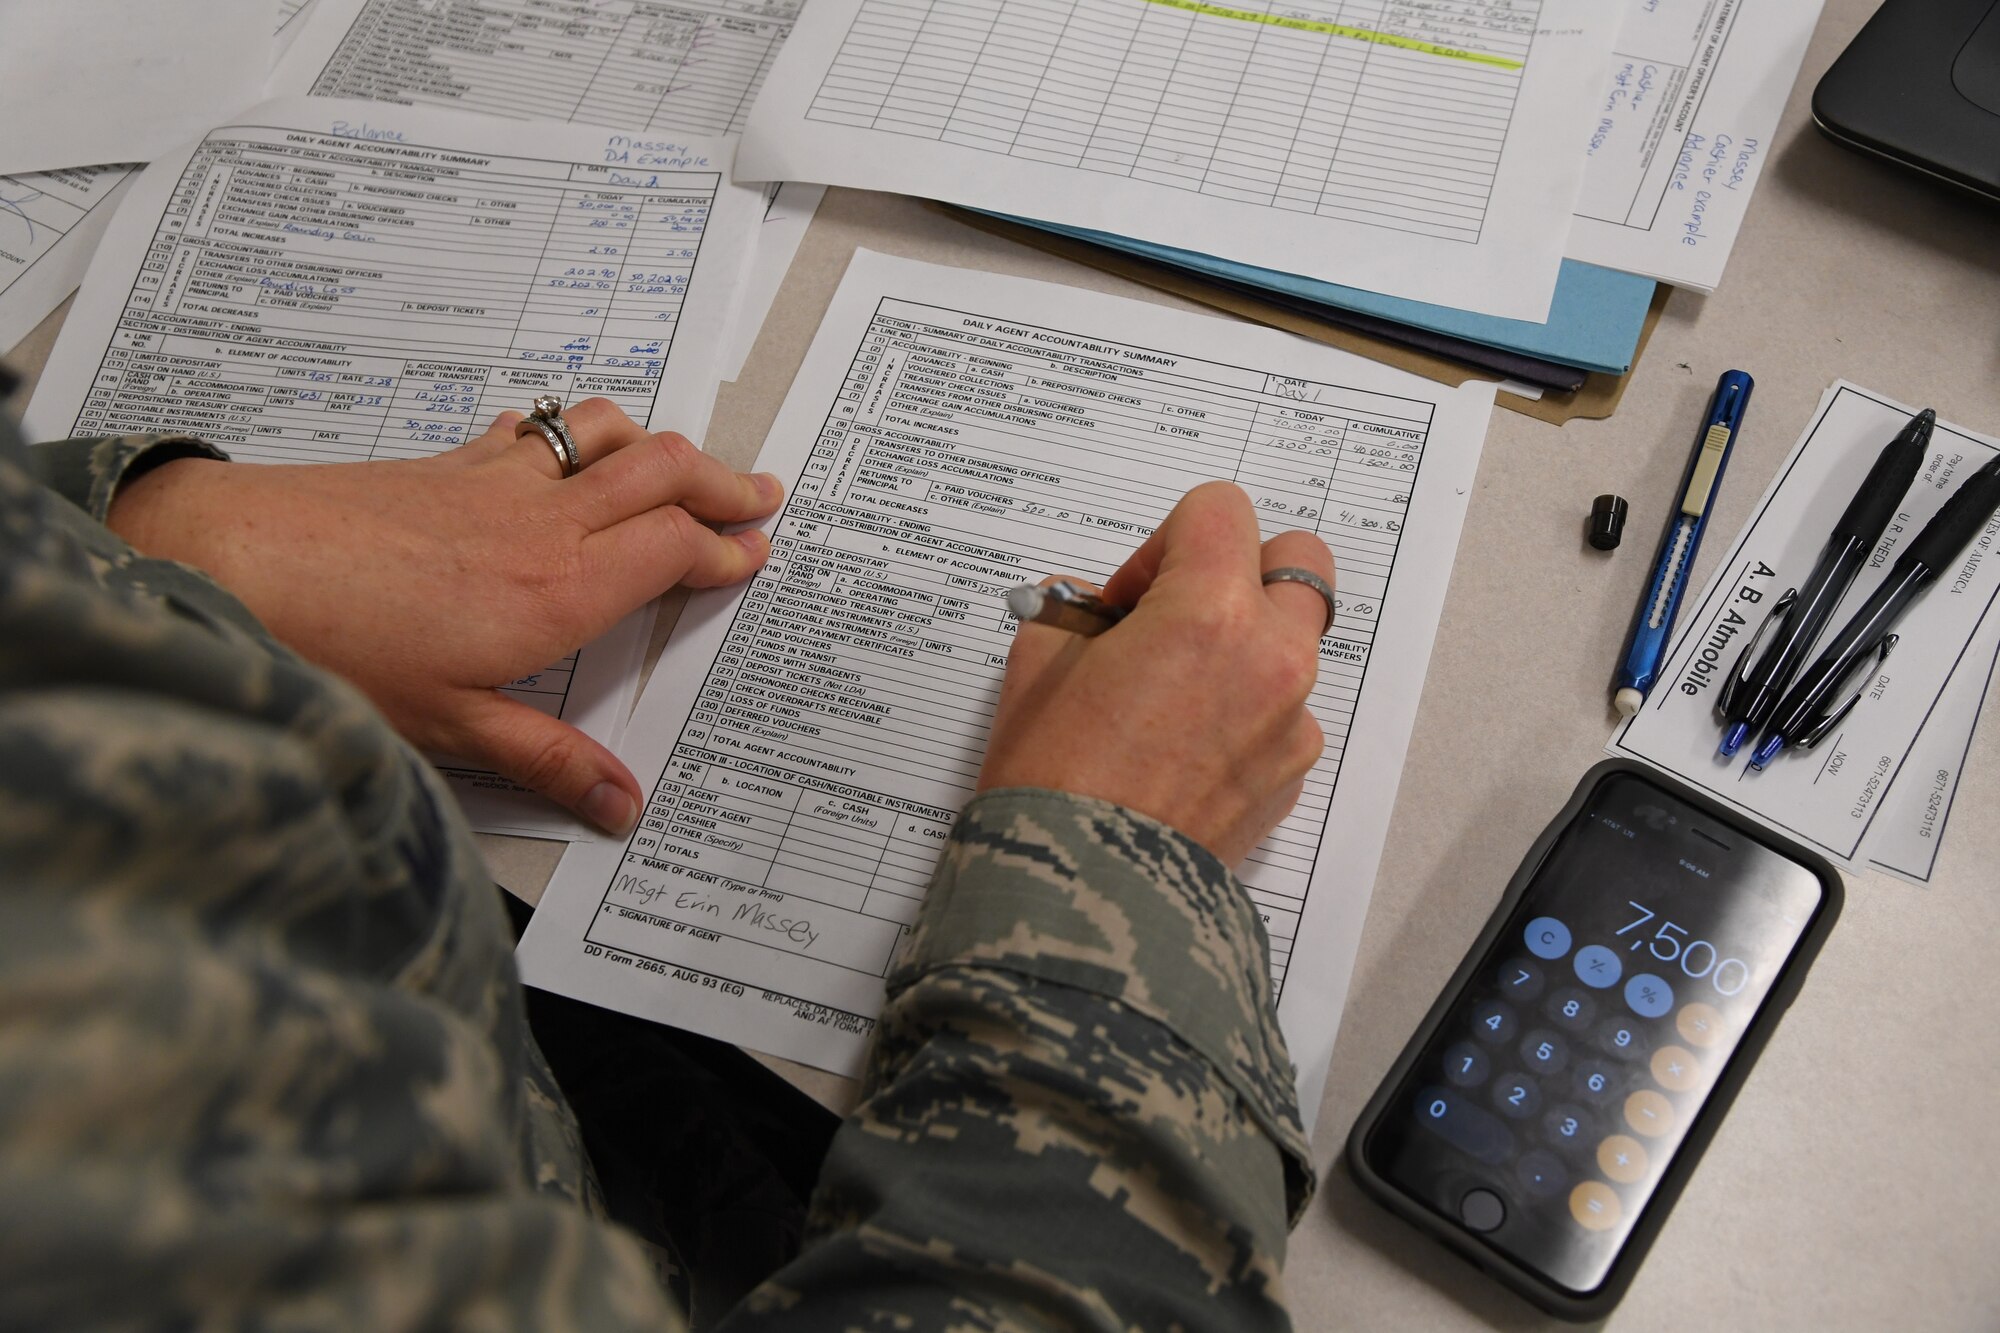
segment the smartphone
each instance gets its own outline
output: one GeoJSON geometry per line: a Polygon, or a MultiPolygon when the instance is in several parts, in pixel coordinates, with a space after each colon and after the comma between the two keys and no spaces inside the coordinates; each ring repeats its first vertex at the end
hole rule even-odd
{"type": "Polygon", "coordinates": [[[1601,1318],[1617,1303],[1723,1114],[1839,913],[1840,877],[1822,858],[1745,823],[1701,794],[1628,761],[1611,759],[1588,772],[1563,812],[1530,850],[1487,926],[1358,1121],[1348,1142],[1349,1165],[1366,1191],[1553,1314],[1574,1320],[1601,1318]]]}

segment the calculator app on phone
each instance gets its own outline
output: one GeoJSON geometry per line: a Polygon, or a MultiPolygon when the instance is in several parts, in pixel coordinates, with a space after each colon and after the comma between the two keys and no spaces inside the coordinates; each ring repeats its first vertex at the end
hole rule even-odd
{"type": "Polygon", "coordinates": [[[1628,772],[1604,778],[1559,838],[1367,1137],[1364,1153],[1377,1176],[1492,1247],[1571,1292],[1588,1292],[1601,1284],[1707,1099],[1823,903],[1824,889],[1815,873],[1628,772]]]}

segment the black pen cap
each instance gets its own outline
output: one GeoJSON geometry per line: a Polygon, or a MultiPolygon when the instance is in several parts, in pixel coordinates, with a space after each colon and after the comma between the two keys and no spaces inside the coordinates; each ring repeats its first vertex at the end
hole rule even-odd
{"type": "Polygon", "coordinates": [[[1628,511],[1628,503],[1622,498],[1612,493],[1596,497],[1590,514],[1587,535],[1588,544],[1596,549],[1608,551],[1619,547],[1628,511]]]}
{"type": "Polygon", "coordinates": [[[1935,571],[1952,562],[2000,509],[2000,455],[1996,455],[1956,489],[1914,541],[1903,558],[1935,571]]]}
{"type": "Polygon", "coordinates": [[[1878,541],[1921,468],[1937,418],[1934,409],[1926,408],[1911,418],[1882,451],[1833,530],[1836,538],[1855,536],[1871,548],[1878,541]]]}

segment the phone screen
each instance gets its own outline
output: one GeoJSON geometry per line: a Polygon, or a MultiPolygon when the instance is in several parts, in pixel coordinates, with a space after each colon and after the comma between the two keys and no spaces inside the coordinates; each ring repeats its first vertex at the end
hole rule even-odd
{"type": "Polygon", "coordinates": [[[1481,1241],[1580,1296],[1600,1286],[1712,1089],[1822,905],[1824,890],[1814,873],[1630,773],[1613,773],[1601,782],[1552,849],[1499,935],[1367,1138],[1365,1152],[1375,1172],[1481,1241]]]}

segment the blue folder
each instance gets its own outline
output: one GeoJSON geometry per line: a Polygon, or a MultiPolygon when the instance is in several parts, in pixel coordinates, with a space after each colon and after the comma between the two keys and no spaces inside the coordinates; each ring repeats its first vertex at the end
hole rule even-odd
{"type": "Polygon", "coordinates": [[[1544,360],[1620,375],[1630,370],[1656,283],[1646,278],[1567,259],[1562,262],[1549,321],[1544,324],[1486,316],[1447,307],[1406,300],[1089,229],[1055,225],[1003,214],[990,214],[1021,225],[1081,240],[1219,280],[1359,313],[1544,360]]]}

